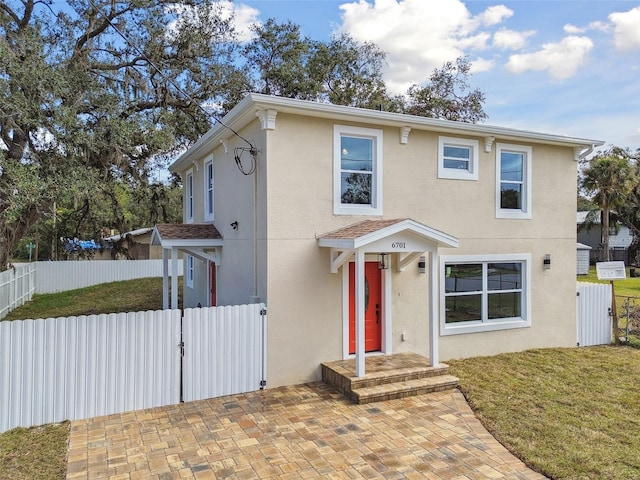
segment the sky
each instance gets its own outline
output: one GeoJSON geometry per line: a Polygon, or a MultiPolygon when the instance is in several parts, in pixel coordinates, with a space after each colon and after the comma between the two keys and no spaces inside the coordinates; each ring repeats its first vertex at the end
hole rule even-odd
{"type": "Polygon", "coordinates": [[[486,124],[605,141],[604,147],[611,145],[640,149],[640,1],[588,0],[518,0],[514,1],[456,0],[234,0],[233,6],[238,32],[249,36],[248,25],[274,18],[280,22],[291,21],[300,26],[302,34],[316,40],[328,41],[333,34],[345,32],[357,40],[374,42],[387,54],[384,75],[387,86],[394,93],[404,93],[410,85],[424,83],[435,69],[460,56],[467,56],[472,64],[471,87],[480,89],[485,95],[486,124]]]}

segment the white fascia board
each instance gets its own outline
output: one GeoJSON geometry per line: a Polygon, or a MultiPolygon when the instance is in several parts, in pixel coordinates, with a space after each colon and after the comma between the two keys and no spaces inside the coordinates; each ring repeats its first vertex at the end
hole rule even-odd
{"type": "Polygon", "coordinates": [[[570,147],[582,146],[586,147],[604,145],[604,141],[529,131],[503,127],[454,121],[367,109],[285,98],[259,94],[252,94],[244,98],[251,98],[259,107],[276,109],[282,112],[350,121],[361,121],[378,125],[394,126],[400,128],[404,127],[441,132],[461,134],[465,133],[477,136],[496,136],[500,139],[526,141],[536,143],[552,144],[570,147]]]}
{"type": "Polygon", "coordinates": [[[162,240],[161,244],[163,248],[207,248],[218,247],[223,245],[223,239],[173,239],[171,240],[162,240]]]}
{"type": "Polygon", "coordinates": [[[257,120],[256,111],[263,109],[271,109],[290,114],[332,119],[338,121],[360,122],[380,126],[407,127],[418,130],[427,130],[447,134],[470,135],[483,137],[493,136],[503,141],[511,141],[548,144],[569,147],[592,147],[604,145],[604,141],[514,129],[505,127],[469,123],[417,116],[295,99],[253,93],[247,95],[219,122],[206,133],[168,168],[173,172],[179,172],[194,161],[220,144],[221,140],[234,134],[228,129],[239,130],[252,121],[257,120]]]}

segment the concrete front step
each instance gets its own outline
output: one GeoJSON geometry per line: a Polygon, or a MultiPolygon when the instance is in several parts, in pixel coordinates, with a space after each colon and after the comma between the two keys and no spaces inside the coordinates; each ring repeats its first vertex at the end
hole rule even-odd
{"type": "Polygon", "coordinates": [[[456,388],[459,382],[459,378],[447,374],[443,375],[425,377],[404,381],[392,383],[385,383],[373,386],[354,389],[349,392],[345,392],[345,395],[357,404],[365,404],[374,402],[383,401],[430,393],[456,388]]]}
{"type": "Polygon", "coordinates": [[[349,380],[351,390],[377,386],[379,385],[397,383],[429,377],[434,377],[448,374],[448,365],[444,364],[439,364],[435,366],[414,367],[406,368],[400,368],[389,371],[375,372],[369,373],[363,377],[350,377],[349,380]]]}

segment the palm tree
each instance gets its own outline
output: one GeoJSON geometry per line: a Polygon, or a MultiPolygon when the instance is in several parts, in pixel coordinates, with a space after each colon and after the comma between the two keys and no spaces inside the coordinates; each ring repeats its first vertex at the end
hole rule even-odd
{"type": "Polygon", "coordinates": [[[582,171],[581,187],[598,205],[602,213],[602,242],[605,255],[605,261],[610,261],[609,240],[609,223],[611,212],[624,206],[636,183],[636,176],[632,165],[624,150],[615,147],[607,151],[596,155],[582,171]]]}

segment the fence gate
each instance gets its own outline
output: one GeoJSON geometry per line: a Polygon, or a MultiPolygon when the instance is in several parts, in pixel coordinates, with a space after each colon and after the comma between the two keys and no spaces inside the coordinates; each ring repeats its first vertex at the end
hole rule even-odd
{"type": "Polygon", "coordinates": [[[266,309],[263,303],[247,305],[185,309],[183,317],[182,338],[184,350],[183,359],[183,402],[191,401],[253,391],[263,388],[266,384],[266,309]]]}
{"type": "Polygon", "coordinates": [[[577,287],[577,342],[578,346],[590,346],[595,345],[610,344],[612,340],[612,320],[610,315],[611,301],[611,286],[608,284],[601,284],[582,282],[578,282],[577,287]]]}

